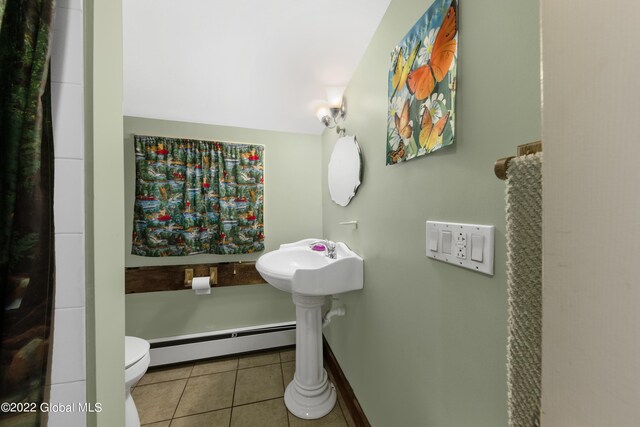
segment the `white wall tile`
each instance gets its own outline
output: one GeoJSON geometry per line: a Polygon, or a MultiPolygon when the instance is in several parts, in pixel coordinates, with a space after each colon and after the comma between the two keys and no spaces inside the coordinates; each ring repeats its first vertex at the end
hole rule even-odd
{"type": "MultiPolygon", "coordinates": [[[[55,404],[77,404],[86,402],[85,310],[84,243],[84,156],[83,63],[83,31],[82,0],[58,0],[54,29],[52,59],[52,93],[55,153],[55,178],[54,209],[56,232],[56,261],[57,275],[52,357],[50,403],[55,404]]],[[[50,412],[47,425],[51,427],[86,427],[86,414],[77,408],[72,412],[50,412]]]]}
{"type": "Polygon", "coordinates": [[[57,8],[54,24],[52,55],[51,62],[52,82],[60,82],[72,83],[80,85],[83,84],[83,17],[81,11],[71,9],[57,8]]]}
{"type": "Polygon", "coordinates": [[[83,181],[84,165],[82,160],[66,159],[55,159],[54,212],[56,233],[82,233],[84,228],[84,199],[83,195],[84,189],[83,181]]]}
{"type": "Polygon", "coordinates": [[[55,308],[64,308],[85,307],[84,249],[84,234],[56,234],[55,238],[56,264],[56,285],[55,308]]]}
{"type": "Polygon", "coordinates": [[[75,404],[75,411],[71,412],[57,412],[49,411],[47,427],[82,427],[86,426],[86,413],[79,411],[78,404],[86,402],[86,384],[84,380],[77,382],[53,385],[51,386],[50,397],[49,401],[50,405],[57,405],[62,404],[64,405],[75,404]]]}
{"type": "Polygon", "coordinates": [[[84,154],[83,121],[83,91],[82,86],[66,83],[52,83],[52,107],[55,153],[55,158],[69,158],[82,159],[84,154]]]}
{"type": "Polygon", "coordinates": [[[59,8],[64,8],[71,9],[82,10],[82,0],[57,0],[56,5],[59,8]]]}
{"type": "Polygon", "coordinates": [[[51,383],[54,384],[86,380],[85,365],[85,312],[84,308],[71,308],[69,309],[56,309],[55,312],[53,346],[53,357],[52,364],[51,383]]]}

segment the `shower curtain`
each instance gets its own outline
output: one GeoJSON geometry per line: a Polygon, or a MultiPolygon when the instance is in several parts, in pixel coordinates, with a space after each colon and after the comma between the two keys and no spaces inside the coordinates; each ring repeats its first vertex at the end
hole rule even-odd
{"type": "Polygon", "coordinates": [[[53,164],[53,138],[52,133],[49,68],[54,6],[54,0],[0,0],[0,281],[0,402],[30,404],[29,408],[4,407],[0,415],[0,425],[36,426],[40,424],[39,404],[43,399],[46,376],[54,286],[53,164]],[[36,412],[25,412],[32,408],[36,412]]]}

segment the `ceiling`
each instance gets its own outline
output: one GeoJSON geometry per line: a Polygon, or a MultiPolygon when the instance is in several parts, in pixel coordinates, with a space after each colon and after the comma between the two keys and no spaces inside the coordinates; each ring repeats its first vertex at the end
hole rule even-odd
{"type": "Polygon", "coordinates": [[[130,116],[319,135],[324,128],[315,115],[318,103],[326,99],[326,87],[347,85],[385,12],[391,0],[123,0],[124,69],[124,114],[130,116]]]}

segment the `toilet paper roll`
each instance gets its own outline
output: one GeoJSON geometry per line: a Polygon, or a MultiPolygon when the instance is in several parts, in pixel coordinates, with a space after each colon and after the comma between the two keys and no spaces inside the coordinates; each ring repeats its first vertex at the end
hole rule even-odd
{"type": "Polygon", "coordinates": [[[211,288],[209,283],[210,279],[209,277],[195,277],[192,281],[192,288],[195,292],[196,295],[206,295],[211,293],[211,288]]]}

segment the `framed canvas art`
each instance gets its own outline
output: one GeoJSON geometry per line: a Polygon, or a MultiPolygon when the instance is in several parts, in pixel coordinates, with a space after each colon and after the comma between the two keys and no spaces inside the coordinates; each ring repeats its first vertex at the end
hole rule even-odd
{"type": "Polygon", "coordinates": [[[391,165],[431,153],[454,142],[455,126],[455,104],[457,57],[457,18],[458,6],[456,0],[437,0],[432,4],[391,53],[391,65],[388,78],[388,116],[386,158],[386,164],[391,165]]]}

